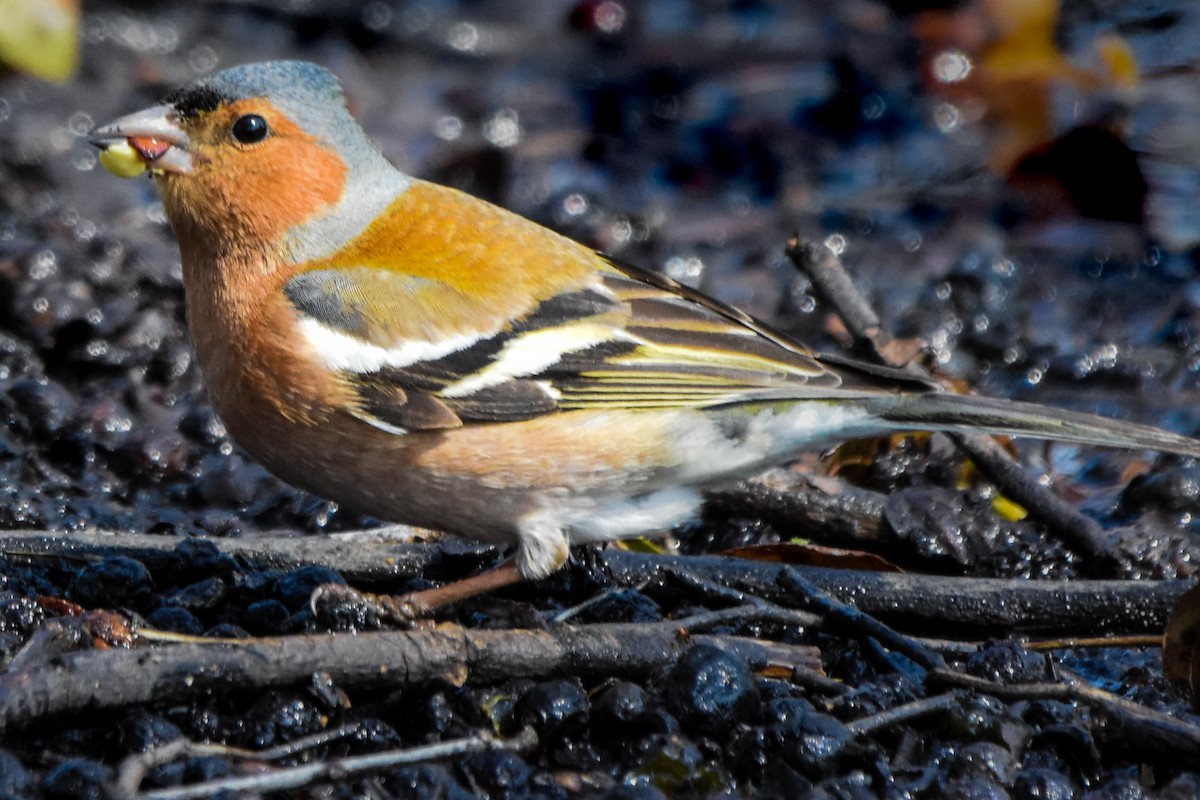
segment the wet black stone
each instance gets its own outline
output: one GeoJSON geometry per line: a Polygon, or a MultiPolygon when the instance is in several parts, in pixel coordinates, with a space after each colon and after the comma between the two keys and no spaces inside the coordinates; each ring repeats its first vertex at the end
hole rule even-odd
{"type": "Polygon", "coordinates": [[[814,786],[811,794],[807,795],[808,800],[871,800],[880,796],[871,776],[859,770],[855,770],[843,775],[826,778],[814,786]]]}
{"type": "Polygon", "coordinates": [[[298,611],[307,608],[313,591],[320,586],[331,583],[345,586],[346,582],[337,571],[327,567],[311,565],[290,570],[277,580],[272,591],[291,611],[298,611]]]}
{"type": "Polygon", "coordinates": [[[624,734],[631,732],[631,723],[644,712],[649,701],[649,696],[640,685],[624,681],[616,681],[598,693],[591,705],[592,730],[597,743],[615,742],[624,734]]]}
{"type": "Polygon", "coordinates": [[[452,702],[444,690],[433,687],[425,687],[425,689],[402,693],[386,717],[396,725],[426,731],[431,735],[444,733],[455,723],[457,716],[452,702]]]}
{"type": "Polygon", "coordinates": [[[1058,771],[1047,769],[1023,769],[1016,777],[1013,786],[1013,796],[1030,800],[1070,800],[1077,796],[1077,790],[1068,775],[1058,771]]]}
{"type": "Polygon", "coordinates": [[[803,772],[811,777],[829,773],[838,762],[846,748],[853,740],[853,734],[844,724],[830,715],[819,713],[812,713],[802,717],[795,731],[798,735],[787,757],[803,772]]]}
{"type": "Polygon", "coordinates": [[[712,645],[697,645],[689,649],[670,672],[665,691],[667,706],[678,717],[713,735],[729,734],[736,723],[748,721],[757,710],[758,700],[753,679],[748,666],[742,658],[712,645]]]}
{"type": "Polygon", "coordinates": [[[900,673],[888,673],[871,680],[863,680],[851,691],[834,699],[830,712],[844,720],[852,720],[872,716],[888,709],[917,700],[917,688],[911,679],[900,673]]]}
{"type": "Polygon", "coordinates": [[[667,795],[656,787],[647,783],[640,783],[635,785],[624,784],[616,786],[596,795],[597,800],[668,800],[667,795]]]}
{"type": "Polygon", "coordinates": [[[255,703],[245,714],[246,738],[248,746],[261,749],[288,742],[317,732],[324,727],[323,713],[317,704],[301,696],[272,692],[255,703]]]}
{"type": "Polygon", "coordinates": [[[981,741],[969,743],[957,749],[953,757],[946,762],[947,768],[957,775],[979,775],[1002,786],[1011,787],[1014,783],[1017,767],[1016,759],[1011,751],[999,744],[981,741]]]}
{"type": "Polygon", "coordinates": [[[114,796],[110,789],[114,776],[112,770],[98,762],[82,758],[67,759],[49,771],[42,783],[42,791],[47,800],[107,800],[114,796]]]}
{"type": "Polygon", "coordinates": [[[655,622],[662,619],[662,611],[658,603],[642,592],[635,589],[620,589],[604,595],[588,606],[581,615],[584,621],[592,623],[643,622],[655,622]]]}
{"type": "Polygon", "coordinates": [[[24,797],[32,792],[35,781],[31,774],[12,753],[7,750],[0,749],[0,800],[6,800],[24,797]]]}
{"type": "Polygon", "coordinates": [[[368,718],[360,721],[353,735],[349,740],[350,746],[349,750],[350,754],[360,754],[377,752],[390,749],[396,749],[402,746],[402,740],[396,729],[382,720],[375,718],[368,718]]]}
{"type": "Polygon", "coordinates": [[[9,632],[23,636],[27,636],[44,622],[46,617],[45,610],[34,599],[20,596],[5,592],[0,598],[0,631],[9,632]]]}
{"type": "Polygon", "coordinates": [[[514,798],[522,795],[529,785],[532,774],[530,766],[517,754],[506,751],[487,751],[467,756],[460,764],[460,769],[470,786],[476,787],[488,797],[501,798],[514,798]]]}
{"type": "Polygon", "coordinates": [[[944,783],[939,784],[931,796],[940,800],[1010,800],[1011,795],[1004,787],[980,775],[973,775],[966,777],[953,779],[944,783]]]}
{"type": "Polygon", "coordinates": [[[424,764],[398,769],[385,774],[383,784],[385,790],[398,800],[426,800],[426,798],[440,798],[444,800],[474,800],[477,796],[474,792],[470,791],[457,781],[448,769],[440,765],[424,764]]]}
{"type": "Polygon", "coordinates": [[[285,622],[290,616],[289,610],[281,601],[271,599],[256,602],[247,607],[243,616],[243,622],[246,629],[252,633],[262,635],[281,632],[285,622]]]}
{"type": "Polygon", "coordinates": [[[204,632],[204,636],[212,638],[226,638],[235,639],[250,638],[251,634],[243,628],[228,622],[224,622],[216,625],[204,632]]]}
{"type": "Polygon", "coordinates": [[[71,422],[76,413],[77,401],[74,395],[58,382],[45,379],[38,380],[24,379],[15,381],[6,390],[17,412],[23,415],[30,429],[43,436],[52,437],[62,432],[71,422]]]}
{"type": "Polygon", "coordinates": [[[1022,682],[1034,682],[1046,679],[1046,664],[1043,656],[1026,650],[1019,642],[1010,639],[992,643],[971,655],[967,661],[966,668],[969,673],[986,679],[1005,683],[1022,682]]]}
{"type": "Polygon", "coordinates": [[[70,584],[68,591],[70,598],[86,608],[128,608],[136,610],[143,608],[154,592],[154,582],[148,569],[141,562],[122,556],[114,556],[84,567],[70,584]]]}
{"type": "Polygon", "coordinates": [[[184,735],[177,726],[161,716],[145,712],[132,712],[119,722],[116,733],[116,748],[126,754],[141,753],[176,740],[184,735]]]}
{"type": "Polygon", "coordinates": [[[215,543],[204,538],[190,537],[184,539],[177,544],[173,552],[177,560],[174,567],[186,579],[192,580],[230,574],[237,568],[236,562],[228,555],[222,553],[215,543]]]}
{"type": "Polygon", "coordinates": [[[1082,800],[1143,800],[1147,795],[1137,777],[1133,775],[1120,775],[1109,780],[1098,787],[1082,795],[1082,800]]]}
{"type": "Polygon", "coordinates": [[[531,726],[543,737],[553,740],[578,735],[586,728],[589,717],[590,703],[586,694],[576,680],[557,680],[540,683],[522,695],[515,708],[515,720],[518,727],[531,726]]]}
{"type": "Polygon", "coordinates": [[[146,617],[147,623],[153,628],[165,631],[195,636],[201,635],[204,629],[199,620],[190,612],[184,608],[176,606],[163,606],[153,612],[146,617]]]}
{"type": "Polygon", "coordinates": [[[222,605],[228,591],[228,587],[224,580],[218,577],[212,577],[171,590],[163,595],[164,604],[178,607],[192,611],[199,611],[216,609],[222,605]]]}

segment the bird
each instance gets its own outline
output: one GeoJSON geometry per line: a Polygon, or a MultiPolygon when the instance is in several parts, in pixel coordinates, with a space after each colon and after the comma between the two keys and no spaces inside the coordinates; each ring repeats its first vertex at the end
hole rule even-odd
{"type": "Polygon", "coordinates": [[[390,599],[394,615],[412,620],[471,595],[552,574],[567,561],[570,546],[658,533],[696,518],[708,491],[846,440],[917,430],[1001,434],[1200,456],[1200,441],[1157,428],[1034,404],[947,392],[908,373],[814,350],[742,312],[657,273],[627,265],[503,208],[393,167],[351,114],[340,81],[326,68],[300,60],[239,65],[201,77],[149,107],[97,127],[88,134],[106,168],[121,176],[152,175],[180,248],[189,331],[214,409],[239,447],[284,481],[368,515],[515,548],[510,557],[484,573],[390,599]]]}

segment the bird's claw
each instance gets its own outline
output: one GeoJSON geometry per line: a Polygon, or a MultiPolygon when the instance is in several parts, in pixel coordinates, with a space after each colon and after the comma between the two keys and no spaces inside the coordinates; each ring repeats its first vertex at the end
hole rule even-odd
{"type": "Polygon", "coordinates": [[[374,627],[381,622],[408,628],[421,626],[429,622],[426,617],[428,610],[418,603],[414,603],[409,594],[396,596],[363,592],[343,584],[327,583],[316,588],[310,598],[310,608],[316,617],[341,621],[351,617],[351,626],[357,628],[374,627]]]}

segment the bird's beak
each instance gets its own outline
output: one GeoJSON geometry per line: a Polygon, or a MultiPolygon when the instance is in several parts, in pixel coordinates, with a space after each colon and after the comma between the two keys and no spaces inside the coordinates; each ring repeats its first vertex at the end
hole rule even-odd
{"type": "Polygon", "coordinates": [[[192,161],[187,134],[179,125],[173,108],[168,105],[157,105],[120,118],[110,123],[96,127],[88,135],[89,142],[102,150],[100,159],[106,168],[123,177],[131,177],[145,171],[187,174],[192,171],[192,161]]]}

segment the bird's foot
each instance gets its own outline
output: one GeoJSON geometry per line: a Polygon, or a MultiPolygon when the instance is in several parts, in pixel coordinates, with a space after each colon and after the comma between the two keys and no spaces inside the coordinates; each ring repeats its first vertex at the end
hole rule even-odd
{"type": "Polygon", "coordinates": [[[348,627],[358,629],[374,627],[381,622],[407,628],[430,624],[428,615],[434,610],[421,601],[417,593],[391,595],[363,592],[342,584],[329,583],[319,586],[310,597],[310,607],[314,614],[320,618],[334,622],[336,627],[348,627]]]}

